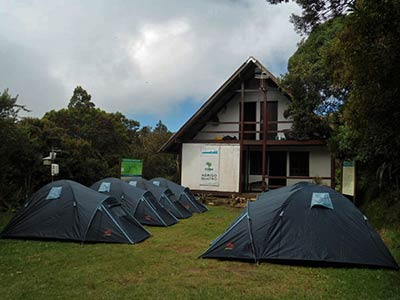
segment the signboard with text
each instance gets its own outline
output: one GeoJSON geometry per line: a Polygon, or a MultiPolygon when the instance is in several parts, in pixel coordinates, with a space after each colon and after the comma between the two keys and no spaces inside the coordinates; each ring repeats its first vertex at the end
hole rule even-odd
{"type": "Polygon", "coordinates": [[[355,175],[356,177],[355,168],[355,162],[353,161],[343,161],[342,170],[342,193],[346,195],[353,196],[355,195],[355,175]]]}
{"type": "Polygon", "coordinates": [[[122,159],[121,162],[121,177],[128,177],[137,176],[141,176],[142,174],[143,163],[142,160],[134,159],[122,159]]]}
{"type": "Polygon", "coordinates": [[[201,169],[200,186],[219,186],[219,161],[220,151],[219,147],[201,147],[200,161],[201,165],[200,171],[201,169]]]}

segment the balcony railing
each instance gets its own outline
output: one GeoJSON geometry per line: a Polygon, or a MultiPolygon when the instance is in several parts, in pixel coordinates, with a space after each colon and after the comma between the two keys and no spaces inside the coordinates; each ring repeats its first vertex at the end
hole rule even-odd
{"type": "MultiPolygon", "coordinates": [[[[207,125],[217,126],[224,125],[238,125],[238,130],[227,129],[205,130],[201,130],[200,133],[205,134],[210,134],[223,135],[222,138],[226,137],[230,137],[233,139],[241,139],[241,135],[243,134],[242,140],[263,140],[263,136],[264,132],[262,129],[263,121],[246,121],[242,122],[236,121],[222,121],[218,122],[207,122],[207,125]],[[250,130],[246,127],[245,129],[246,125],[253,125],[257,128],[250,130]],[[243,124],[243,130],[239,127],[243,124]],[[233,137],[229,135],[234,135],[233,137]]],[[[292,131],[290,128],[280,129],[277,127],[281,124],[292,124],[294,121],[268,121],[268,128],[272,125],[276,125],[277,129],[273,129],[267,128],[266,132],[267,140],[283,140],[292,139],[290,133],[292,131]]]]}

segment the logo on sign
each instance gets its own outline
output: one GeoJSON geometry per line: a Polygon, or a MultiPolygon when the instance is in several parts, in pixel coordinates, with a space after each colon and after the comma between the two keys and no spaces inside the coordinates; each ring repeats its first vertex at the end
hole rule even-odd
{"type": "Polygon", "coordinates": [[[225,250],[233,250],[234,246],[234,243],[230,242],[228,242],[225,247],[225,250]]]}
{"type": "Polygon", "coordinates": [[[210,162],[206,162],[207,167],[204,169],[207,171],[213,171],[214,169],[212,167],[212,163],[210,162]]]}

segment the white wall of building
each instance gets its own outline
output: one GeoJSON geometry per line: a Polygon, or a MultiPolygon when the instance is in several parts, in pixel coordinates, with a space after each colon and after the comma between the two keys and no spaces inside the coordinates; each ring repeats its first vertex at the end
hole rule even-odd
{"type": "Polygon", "coordinates": [[[210,144],[196,143],[184,143],[182,146],[182,161],[181,184],[195,190],[217,191],[224,192],[238,192],[239,186],[240,158],[240,146],[237,144],[228,144],[224,143],[218,144],[214,143],[210,144]],[[219,147],[220,152],[219,163],[219,186],[204,186],[200,185],[202,168],[201,152],[204,147],[219,147]]]}

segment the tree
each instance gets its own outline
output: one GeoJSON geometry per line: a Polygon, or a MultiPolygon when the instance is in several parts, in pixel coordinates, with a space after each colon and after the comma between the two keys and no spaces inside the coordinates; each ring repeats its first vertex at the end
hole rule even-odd
{"type": "Polygon", "coordinates": [[[59,178],[75,180],[85,185],[89,185],[102,178],[119,176],[119,163],[121,158],[140,158],[144,160],[144,175],[149,177],[164,176],[175,180],[176,173],[174,157],[167,154],[159,154],[158,149],[172,134],[160,120],[153,131],[150,127],[140,128],[139,122],[129,119],[119,112],[109,113],[95,107],[90,95],[81,87],[77,86],[67,108],[47,112],[41,119],[35,118],[27,118],[19,119],[18,112],[25,108],[17,103],[17,97],[12,97],[6,89],[0,96],[0,163],[1,167],[0,178],[0,209],[13,209],[22,204],[31,193],[50,181],[49,167],[42,164],[42,156],[47,154],[53,147],[62,150],[57,155],[56,163],[60,165],[60,171],[59,178]]]}
{"type": "Polygon", "coordinates": [[[67,109],[63,109],[46,113],[42,120],[44,123],[42,134],[45,138],[49,147],[55,147],[63,150],[59,156],[60,171],[60,177],[69,178],[88,185],[99,179],[110,176],[114,177],[118,176],[119,172],[118,168],[121,157],[130,157],[132,148],[132,141],[139,126],[138,121],[130,120],[120,113],[108,113],[98,108],[95,108],[95,104],[91,101],[91,96],[83,88],[78,86],[75,90],[67,109]]]}
{"type": "MultiPolygon", "coordinates": [[[[356,0],[292,0],[292,1],[297,3],[302,9],[302,14],[301,16],[293,14],[292,13],[291,20],[295,27],[296,31],[303,34],[307,34],[324,22],[335,18],[341,16],[345,15],[351,10],[356,0]]],[[[291,0],[267,0],[266,1],[272,4],[287,3],[291,0]]]]}
{"type": "Polygon", "coordinates": [[[174,180],[177,180],[177,170],[174,156],[170,154],[160,153],[158,151],[165,142],[169,139],[172,134],[164,124],[160,120],[154,129],[148,126],[142,128],[139,132],[139,141],[137,157],[143,160],[143,174],[145,178],[164,177],[174,180]]]}
{"type": "Polygon", "coordinates": [[[337,113],[340,106],[344,101],[348,93],[348,88],[334,83],[333,71],[336,66],[331,59],[330,51],[337,42],[338,36],[343,29],[344,23],[342,17],[329,21],[315,29],[306,40],[302,41],[294,55],[289,59],[288,66],[288,72],[283,76],[282,81],[283,86],[292,93],[292,100],[285,114],[287,118],[290,116],[294,121],[293,126],[295,137],[299,139],[319,139],[329,137],[331,130],[329,125],[333,120],[333,114],[337,113]]]}
{"type": "Polygon", "coordinates": [[[70,109],[87,109],[94,108],[95,106],[93,102],[91,102],[91,95],[87,93],[87,91],[80,86],[78,86],[74,89],[73,94],[73,96],[72,96],[68,105],[69,110],[70,109]]]}
{"type": "Polygon", "coordinates": [[[24,127],[20,126],[18,120],[18,114],[20,110],[26,110],[24,106],[17,104],[17,97],[12,97],[6,89],[0,96],[0,164],[1,168],[0,177],[0,209],[11,209],[17,207],[26,197],[30,192],[32,180],[32,166],[40,161],[40,157],[34,152],[34,148],[24,127]]]}
{"type": "Polygon", "coordinates": [[[385,183],[389,189],[395,189],[399,199],[400,169],[400,133],[398,129],[400,125],[400,92],[399,88],[400,76],[400,19],[400,3],[396,1],[381,1],[365,0],[356,2],[353,13],[346,17],[347,21],[346,27],[340,38],[340,42],[334,52],[342,63],[341,72],[336,76],[338,84],[351,86],[349,97],[344,106],[344,122],[351,130],[353,143],[356,147],[357,159],[366,164],[372,169],[377,170],[381,184],[385,183]]]}
{"type": "MultiPolygon", "coordinates": [[[[300,45],[299,49],[289,62],[289,71],[284,80],[288,88],[294,90],[295,100],[289,112],[296,120],[305,115],[304,122],[312,121],[313,115],[307,117],[305,113],[316,107],[318,103],[325,105],[324,99],[340,100],[336,118],[340,124],[329,142],[340,156],[350,158],[355,158],[363,170],[363,176],[370,178],[367,185],[372,185],[377,181],[375,176],[370,175],[376,173],[381,186],[386,186],[390,190],[395,191],[393,198],[400,199],[400,134],[398,130],[400,123],[400,91],[398,85],[400,78],[400,42],[398,38],[400,33],[400,3],[396,1],[378,1],[370,0],[348,1],[309,1],[297,0],[304,10],[296,29],[312,29],[308,39],[300,45]],[[322,37],[323,45],[319,46],[315,41],[322,37]],[[323,13],[327,8],[332,14],[323,13]],[[325,19],[333,19],[324,23],[325,19]]],[[[272,0],[269,3],[279,3],[288,1],[272,0]]]]}

